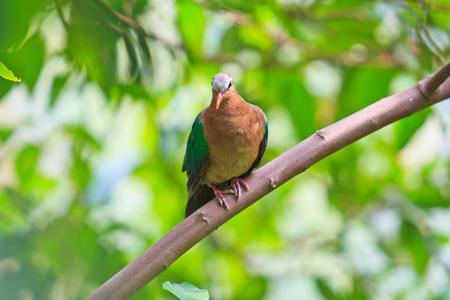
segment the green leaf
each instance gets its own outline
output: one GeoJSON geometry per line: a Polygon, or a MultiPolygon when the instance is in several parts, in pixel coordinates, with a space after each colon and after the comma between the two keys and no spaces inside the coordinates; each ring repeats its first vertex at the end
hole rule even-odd
{"type": "Polygon", "coordinates": [[[424,274],[429,260],[431,255],[427,247],[429,240],[421,233],[417,227],[408,221],[404,220],[401,229],[401,234],[404,245],[407,245],[408,250],[411,255],[412,263],[420,274],[424,274]]]}
{"type": "Polygon", "coordinates": [[[266,97],[268,99],[280,99],[280,101],[287,109],[291,117],[297,133],[303,140],[313,133],[316,129],[314,122],[314,114],[316,107],[314,100],[309,94],[305,88],[303,83],[303,79],[298,75],[282,70],[272,70],[267,76],[267,80],[265,84],[267,88],[266,97]]]}
{"type": "Polygon", "coordinates": [[[71,134],[74,139],[75,140],[83,144],[83,147],[88,146],[92,147],[92,149],[97,150],[101,150],[102,146],[101,142],[96,139],[96,138],[83,128],[79,126],[67,126],[65,129],[67,133],[71,134]]]}
{"type": "Polygon", "coordinates": [[[19,3],[14,1],[0,1],[0,27],[2,30],[0,41],[0,53],[4,54],[4,53],[12,51],[22,44],[29,31],[29,26],[35,14],[48,5],[49,0],[29,0],[26,5],[19,5],[19,3]],[[8,28],[8,30],[4,29],[8,28]]]}
{"type": "Polygon", "coordinates": [[[16,171],[21,183],[24,184],[33,176],[36,164],[38,160],[40,153],[40,148],[36,146],[32,145],[28,145],[21,151],[17,157],[16,162],[16,171]]]}
{"type": "Polygon", "coordinates": [[[45,49],[45,45],[41,36],[39,33],[35,33],[26,40],[17,51],[5,54],[2,58],[3,62],[16,72],[16,73],[21,74],[21,80],[31,89],[33,88],[38,78],[44,64],[45,49]]]}
{"type": "Polygon", "coordinates": [[[178,11],[178,25],[185,45],[187,49],[192,55],[197,56],[201,55],[201,47],[203,38],[203,34],[205,25],[205,17],[202,9],[200,5],[192,1],[188,0],[177,1],[178,11]]]}
{"type": "Polygon", "coordinates": [[[91,172],[92,174],[91,168],[87,161],[80,154],[80,153],[74,151],[73,156],[73,163],[72,170],[71,174],[74,181],[82,190],[85,189],[89,182],[91,178],[91,172]]]}
{"type": "Polygon", "coordinates": [[[16,77],[11,70],[9,70],[1,61],[0,63],[0,76],[8,80],[14,81],[16,82],[20,82],[21,80],[21,79],[16,77]]]}
{"type": "Polygon", "coordinates": [[[0,141],[2,142],[6,141],[13,132],[13,130],[12,129],[0,128],[0,141]]]}
{"type": "Polygon", "coordinates": [[[52,106],[54,105],[57,98],[60,94],[62,90],[68,79],[68,75],[60,75],[56,76],[53,82],[50,98],[50,105],[52,106]]]}
{"type": "Polygon", "coordinates": [[[26,228],[26,223],[27,223],[26,219],[20,209],[20,204],[16,203],[21,201],[15,201],[14,197],[8,194],[7,191],[0,191],[0,232],[4,233],[13,232],[21,229],[26,228]]]}
{"type": "Polygon", "coordinates": [[[398,149],[402,149],[409,142],[411,138],[416,132],[424,123],[432,109],[425,109],[421,111],[414,114],[414,116],[409,117],[402,119],[395,123],[394,127],[396,134],[396,144],[398,149]]]}
{"type": "Polygon", "coordinates": [[[388,95],[388,90],[392,79],[395,74],[395,70],[386,68],[367,67],[365,68],[353,68],[348,70],[344,77],[342,91],[339,97],[338,108],[336,119],[337,120],[344,118],[358,110],[375,102],[388,95]]]}
{"type": "Polygon", "coordinates": [[[248,45],[257,48],[264,50],[267,50],[273,47],[273,41],[268,35],[262,28],[258,26],[249,25],[247,26],[243,26],[239,28],[239,36],[242,41],[248,45]]]}
{"type": "Polygon", "coordinates": [[[193,285],[189,283],[185,282],[181,284],[172,283],[168,281],[165,281],[162,288],[172,293],[180,299],[183,300],[207,300],[209,299],[209,295],[208,291],[204,289],[200,289],[193,285]]]}
{"type": "Polygon", "coordinates": [[[116,44],[118,40],[122,35],[110,28],[108,13],[104,10],[99,8],[95,5],[94,1],[81,0],[72,2],[70,15],[71,23],[67,31],[67,43],[68,41],[67,53],[70,59],[76,62],[79,67],[86,70],[89,79],[98,83],[103,90],[107,93],[116,80],[116,44]]]}

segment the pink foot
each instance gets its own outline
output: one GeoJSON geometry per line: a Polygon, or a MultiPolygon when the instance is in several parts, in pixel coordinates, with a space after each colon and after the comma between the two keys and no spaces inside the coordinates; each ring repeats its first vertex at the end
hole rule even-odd
{"type": "Polygon", "coordinates": [[[218,200],[220,205],[228,210],[229,208],[228,204],[227,203],[223,194],[233,194],[237,196],[237,195],[234,189],[229,189],[221,191],[219,190],[215,184],[211,184],[211,186],[213,189],[215,195],[218,200]]]}
{"type": "Polygon", "coordinates": [[[241,195],[241,189],[240,185],[242,184],[246,189],[247,191],[249,190],[249,186],[248,185],[243,179],[239,178],[232,178],[230,188],[231,186],[231,190],[234,190],[237,197],[237,199],[238,201],[241,195]]]}
{"type": "Polygon", "coordinates": [[[239,178],[232,178],[231,181],[230,188],[222,191],[219,190],[215,184],[211,184],[211,186],[214,192],[215,197],[218,199],[220,205],[228,210],[229,208],[228,204],[227,203],[223,194],[233,194],[237,197],[237,201],[238,201],[241,195],[241,184],[244,186],[247,191],[249,190],[249,186],[248,185],[243,179],[239,178]]]}

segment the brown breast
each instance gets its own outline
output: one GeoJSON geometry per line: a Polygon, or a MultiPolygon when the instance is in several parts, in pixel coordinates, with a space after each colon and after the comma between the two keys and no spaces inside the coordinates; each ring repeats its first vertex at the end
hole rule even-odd
{"type": "Polygon", "coordinates": [[[218,110],[210,107],[204,110],[202,117],[204,125],[205,137],[208,142],[210,153],[209,165],[206,168],[203,176],[202,181],[209,185],[212,183],[217,184],[238,176],[242,175],[248,171],[255,161],[258,155],[259,147],[264,135],[265,115],[259,107],[246,103],[241,97],[238,101],[229,101],[220,108],[218,110]]]}

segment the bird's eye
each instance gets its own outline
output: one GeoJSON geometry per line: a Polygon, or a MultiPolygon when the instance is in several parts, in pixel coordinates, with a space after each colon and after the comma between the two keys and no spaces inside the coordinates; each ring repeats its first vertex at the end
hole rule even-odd
{"type": "Polygon", "coordinates": [[[231,80],[228,86],[228,89],[231,87],[232,83],[231,80]]]}

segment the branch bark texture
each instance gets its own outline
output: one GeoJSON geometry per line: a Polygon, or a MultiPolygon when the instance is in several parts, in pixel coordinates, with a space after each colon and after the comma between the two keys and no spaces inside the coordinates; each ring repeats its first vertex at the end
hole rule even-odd
{"type": "Polygon", "coordinates": [[[450,97],[450,64],[446,64],[435,76],[422,80],[413,86],[399,93],[383,99],[337,122],[318,131],[297,145],[249,175],[246,180],[250,187],[250,191],[244,192],[238,203],[231,194],[225,197],[230,207],[228,211],[219,206],[218,201],[211,201],[177,225],[159,240],[100,287],[88,297],[89,300],[100,299],[126,299],[130,297],[169,266],[184,253],[231,218],[282,184],[308,169],[312,165],[340,149],[387,125],[450,97]]]}

